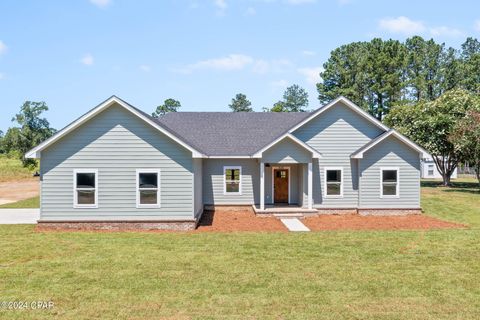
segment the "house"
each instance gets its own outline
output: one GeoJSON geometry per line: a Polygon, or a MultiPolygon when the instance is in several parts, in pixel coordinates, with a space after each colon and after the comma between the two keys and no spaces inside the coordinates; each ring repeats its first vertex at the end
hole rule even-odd
{"type": "Polygon", "coordinates": [[[72,228],[86,227],[101,228],[120,228],[124,226],[146,228],[193,229],[200,218],[205,206],[253,206],[257,214],[272,213],[280,206],[316,213],[403,214],[420,212],[420,161],[426,154],[425,150],[395,131],[389,128],[344,97],[339,98],[311,113],[243,113],[221,112],[186,112],[170,113],[159,119],[153,118],[119,98],[113,95],[108,99],[27,153],[26,157],[40,159],[41,191],[41,211],[39,223],[46,226],[72,228]]]}
{"type": "MultiPolygon", "coordinates": [[[[421,178],[428,178],[441,179],[442,177],[434,161],[432,156],[429,154],[423,160],[422,158],[421,167],[421,178]]],[[[451,176],[452,180],[457,178],[457,169],[456,167],[451,176]]]]}

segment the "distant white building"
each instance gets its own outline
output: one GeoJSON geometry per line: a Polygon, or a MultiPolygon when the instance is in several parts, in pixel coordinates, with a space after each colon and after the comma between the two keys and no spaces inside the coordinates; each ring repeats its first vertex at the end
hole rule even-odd
{"type": "MultiPolygon", "coordinates": [[[[427,158],[422,160],[421,165],[421,178],[442,178],[442,176],[438,170],[434,161],[432,157],[431,156],[427,158]]],[[[451,177],[452,179],[456,179],[457,177],[457,168],[456,168],[453,173],[451,177]]]]}

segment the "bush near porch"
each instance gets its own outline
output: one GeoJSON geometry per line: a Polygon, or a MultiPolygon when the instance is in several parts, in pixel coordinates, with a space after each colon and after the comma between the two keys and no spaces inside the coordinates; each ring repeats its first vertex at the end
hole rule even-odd
{"type": "Polygon", "coordinates": [[[422,201],[427,215],[446,220],[467,224],[470,228],[423,231],[331,231],[300,234],[284,233],[162,233],[35,232],[32,226],[0,226],[0,289],[2,301],[52,300],[55,304],[52,310],[0,310],[0,318],[19,319],[90,319],[98,316],[103,319],[200,318],[276,319],[281,318],[354,319],[478,319],[480,314],[480,195],[475,187],[475,182],[461,181],[453,188],[442,188],[431,182],[423,182],[422,201]]]}

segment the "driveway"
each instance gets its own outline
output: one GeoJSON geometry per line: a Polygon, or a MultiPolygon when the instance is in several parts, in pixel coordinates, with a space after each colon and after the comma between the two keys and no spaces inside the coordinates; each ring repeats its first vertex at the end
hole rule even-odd
{"type": "Polygon", "coordinates": [[[39,217],[39,209],[0,209],[0,224],[36,224],[39,217]]]}

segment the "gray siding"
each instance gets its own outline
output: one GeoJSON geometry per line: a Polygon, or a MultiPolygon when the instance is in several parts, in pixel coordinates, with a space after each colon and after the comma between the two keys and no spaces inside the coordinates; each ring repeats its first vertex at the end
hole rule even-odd
{"type": "Polygon", "coordinates": [[[265,163],[308,163],[312,158],[312,154],[304,148],[297,143],[293,141],[289,138],[285,138],[279,142],[263,153],[262,158],[265,163]]]}
{"type": "Polygon", "coordinates": [[[41,213],[41,220],[142,220],[193,219],[193,169],[191,153],[120,106],[112,106],[60,140],[42,152],[41,170],[42,180],[41,196],[42,200],[41,213]],[[92,168],[98,169],[98,208],[73,208],[73,169],[92,168]],[[160,169],[161,208],[136,209],[136,169],[151,168],[160,169]]]}
{"type": "Polygon", "coordinates": [[[394,137],[389,137],[373,148],[365,153],[364,158],[359,160],[361,173],[360,182],[360,208],[420,208],[420,157],[418,153],[411,149],[394,137]],[[380,167],[399,167],[399,198],[380,198],[380,167]]]}
{"type": "MultiPolygon", "coordinates": [[[[314,158],[313,165],[313,201],[315,207],[334,208],[346,207],[351,208],[358,206],[358,168],[355,160],[350,160],[350,155],[368,142],[382,133],[383,131],[345,105],[339,103],[295,131],[294,135],[318,151],[323,156],[318,160],[314,158]],[[343,198],[325,198],[323,195],[324,167],[343,167],[344,179],[344,187],[343,198]]],[[[304,175],[303,185],[306,191],[306,175],[304,175]]],[[[305,194],[304,203],[307,201],[305,194]]]]}
{"type": "Polygon", "coordinates": [[[202,191],[203,185],[203,168],[202,159],[193,159],[194,182],[193,190],[194,194],[194,211],[195,217],[196,217],[200,216],[203,210],[203,195],[202,191]]]}
{"type": "Polygon", "coordinates": [[[259,203],[259,190],[260,180],[259,176],[260,170],[259,162],[255,159],[205,159],[203,162],[203,201],[205,204],[228,205],[249,205],[259,203]],[[226,166],[242,166],[242,177],[241,181],[242,187],[242,195],[234,194],[224,194],[224,186],[223,167],[226,166]]]}

